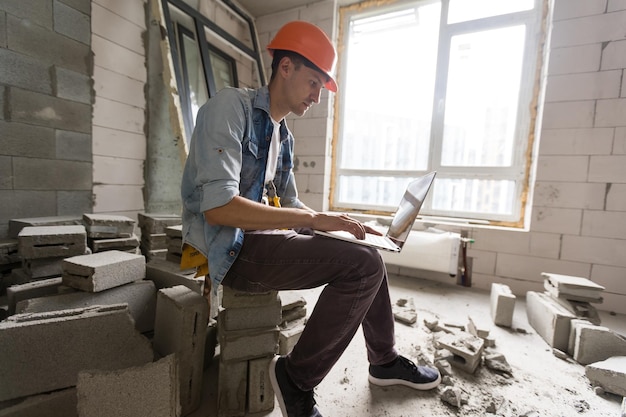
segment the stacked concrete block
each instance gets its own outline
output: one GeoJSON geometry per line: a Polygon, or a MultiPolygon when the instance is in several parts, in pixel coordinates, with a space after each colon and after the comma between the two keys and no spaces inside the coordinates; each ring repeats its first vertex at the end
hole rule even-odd
{"type": "Polygon", "coordinates": [[[282,307],[280,298],[277,291],[255,294],[237,291],[224,287],[221,307],[218,317],[218,335],[220,347],[220,356],[218,386],[218,411],[220,416],[243,416],[247,413],[254,413],[271,410],[274,406],[274,393],[269,380],[268,369],[270,361],[278,351],[279,341],[279,325],[282,320],[282,307]]]}
{"type": "Polygon", "coordinates": [[[149,261],[156,258],[161,259],[165,259],[168,251],[167,238],[165,231],[167,227],[180,225],[182,222],[181,216],[173,214],[160,214],[138,213],[138,225],[141,231],[141,243],[140,247],[142,253],[149,261]]]}
{"type": "Polygon", "coordinates": [[[208,306],[204,297],[184,286],[180,285],[159,290],[157,300],[157,308],[153,343],[155,351],[162,356],[176,354],[178,361],[178,375],[180,386],[181,415],[185,416],[199,407],[201,401],[204,364],[204,354],[206,338],[206,329],[208,318],[208,306]]]}
{"type": "Polygon", "coordinates": [[[141,255],[132,254],[120,251],[114,250],[92,254],[72,257],[63,260],[62,267],[63,267],[62,276],[64,285],[84,291],[91,292],[97,292],[129,283],[140,280],[145,279],[146,267],[145,258],[141,255]]]}
{"type": "Polygon", "coordinates": [[[545,291],[552,299],[561,305],[577,317],[586,319],[597,325],[601,324],[601,320],[596,309],[592,304],[599,304],[603,302],[603,292],[605,288],[586,278],[549,273],[542,273],[545,291]]]}
{"type": "MultiPolygon", "coordinates": [[[[16,313],[37,313],[102,305],[127,304],[130,313],[134,320],[136,329],[143,334],[153,330],[155,321],[157,293],[154,283],[148,280],[141,280],[95,293],[90,293],[82,291],[74,291],[45,296],[38,299],[31,295],[16,303],[16,313]]],[[[60,284],[61,278],[58,278],[60,284]]]]}
{"type": "Polygon", "coordinates": [[[181,258],[182,254],[182,225],[178,225],[174,226],[170,226],[165,229],[167,248],[166,260],[174,263],[180,265],[181,258]]]}
{"type": "Polygon", "coordinates": [[[49,217],[23,218],[13,219],[9,220],[9,237],[16,240],[20,232],[25,227],[55,226],[76,225],[83,225],[82,216],[51,216],[49,217]]]}
{"type": "Polygon", "coordinates": [[[22,260],[22,271],[31,279],[41,279],[61,275],[62,259],[77,255],[83,255],[88,252],[85,227],[81,225],[66,225],[64,226],[29,226],[22,228],[18,235],[18,253],[22,260]]]}
{"type": "Polygon", "coordinates": [[[492,319],[495,325],[506,327],[511,327],[514,313],[516,297],[507,285],[496,283],[492,283],[490,297],[490,310],[492,319]]]}
{"type": "Polygon", "coordinates": [[[279,344],[279,355],[287,355],[293,348],[299,339],[305,327],[307,311],[306,306],[306,300],[296,291],[283,291],[279,294],[282,306],[282,320],[280,325],[279,344]]]}
{"type": "Polygon", "coordinates": [[[94,253],[110,250],[115,250],[124,251],[136,254],[140,253],[139,246],[139,239],[135,233],[135,228],[136,224],[135,220],[125,216],[98,214],[86,214],[83,214],[83,222],[86,229],[90,247],[94,253]]]}
{"type": "Polygon", "coordinates": [[[79,373],[77,385],[77,408],[79,417],[135,417],[139,416],[162,417],[181,417],[181,408],[179,401],[178,367],[175,355],[170,355],[160,360],[143,365],[124,369],[108,371],[84,371],[79,373]]]}
{"type": "Polygon", "coordinates": [[[65,389],[76,385],[79,372],[86,369],[114,370],[150,363],[154,357],[150,341],[138,333],[126,305],[115,305],[42,313],[13,315],[0,323],[0,381],[0,402],[65,389]]]}

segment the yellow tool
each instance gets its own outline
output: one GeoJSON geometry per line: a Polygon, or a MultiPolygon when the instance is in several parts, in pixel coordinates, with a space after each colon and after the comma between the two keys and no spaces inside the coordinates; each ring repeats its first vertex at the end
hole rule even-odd
{"type": "Polygon", "coordinates": [[[180,265],[181,270],[193,268],[196,268],[196,273],[195,277],[206,276],[209,274],[208,261],[206,257],[199,251],[190,245],[184,243],[183,247],[180,265]]]}

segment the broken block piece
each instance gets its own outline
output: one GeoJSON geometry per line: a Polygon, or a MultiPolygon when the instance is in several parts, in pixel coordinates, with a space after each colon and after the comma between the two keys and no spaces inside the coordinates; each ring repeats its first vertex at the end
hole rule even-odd
{"type": "Polygon", "coordinates": [[[48,217],[25,218],[15,219],[9,219],[9,238],[17,238],[21,230],[25,227],[52,226],[77,225],[83,225],[82,216],[52,216],[48,217]]]}
{"type": "Polygon", "coordinates": [[[469,333],[464,332],[460,332],[456,334],[444,334],[437,339],[437,347],[441,349],[446,349],[452,353],[453,357],[448,359],[452,366],[469,373],[474,373],[482,359],[482,353],[484,349],[484,340],[469,333]]]}
{"type": "Polygon", "coordinates": [[[139,416],[162,417],[181,417],[181,408],[179,404],[178,377],[176,360],[175,355],[170,355],[158,361],[135,367],[111,371],[94,370],[80,372],[78,376],[77,391],[77,408],[80,417],[134,417],[139,416]]]}
{"type": "Polygon", "coordinates": [[[89,239],[89,245],[93,252],[94,253],[101,252],[109,250],[131,251],[139,247],[139,238],[134,234],[130,237],[111,238],[95,239],[89,239]]]}
{"type": "Polygon", "coordinates": [[[204,297],[184,286],[180,285],[172,288],[160,289],[157,296],[157,306],[153,344],[155,351],[162,356],[176,353],[179,363],[180,395],[182,415],[186,415],[198,408],[201,403],[204,353],[206,342],[206,333],[208,318],[208,305],[204,297]]]}
{"type": "Polygon", "coordinates": [[[546,294],[528,291],[526,297],[526,310],[529,323],[548,344],[550,346],[563,351],[567,351],[568,347],[570,330],[570,322],[576,317],[546,294]]]}
{"type": "Polygon", "coordinates": [[[416,323],[417,319],[417,314],[414,303],[413,298],[407,299],[401,299],[397,300],[395,304],[391,306],[395,320],[403,323],[409,325],[416,323]]]}
{"type": "Polygon", "coordinates": [[[87,255],[76,256],[63,260],[63,284],[67,286],[89,292],[97,292],[112,288],[132,282],[144,279],[146,272],[145,258],[141,255],[132,254],[125,252],[113,250],[87,255]]]}
{"type": "Polygon", "coordinates": [[[15,313],[17,303],[24,300],[40,297],[47,295],[55,294],[58,292],[58,288],[61,284],[63,280],[59,277],[54,278],[39,280],[17,285],[11,286],[7,288],[8,312],[10,315],[15,313]]]}
{"type": "Polygon", "coordinates": [[[133,237],[135,225],[136,222],[132,219],[125,216],[101,214],[83,214],[83,221],[89,238],[112,238],[133,237]]]}
{"type": "Polygon", "coordinates": [[[299,339],[304,329],[306,322],[307,321],[303,318],[288,322],[281,326],[280,330],[279,339],[279,355],[287,355],[293,348],[299,339]]]}
{"type": "Polygon", "coordinates": [[[41,313],[13,315],[0,322],[0,351],[2,355],[0,362],[0,379],[11,383],[0,383],[0,401],[8,400],[68,388],[76,385],[78,372],[87,369],[97,369],[110,370],[145,364],[152,361],[154,356],[149,340],[137,332],[132,318],[126,305],[114,305],[41,313]]]}
{"type": "Polygon", "coordinates": [[[576,327],[575,339],[575,343],[573,359],[582,365],[586,365],[595,362],[601,361],[613,356],[626,356],[626,338],[613,331],[608,328],[601,326],[590,326],[580,325],[576,327]]]}
{"type": "Polygon", "coordinates": [[[510,327],[512,326],[512,321],[514,312],[516,297],[507,285],[496,283],[492,283],[490,297],[491,316],[494,323],[499,326],[510,327]]]}
{"type": "Polygon", "coordinates": [[[248,376],[248,361],[227,362],[219,360],[218,387],[218,416],[223,417],[246,416],[246,411],[247,388],[248,376]]]}
{"type": "Polygon", "coordinates": [[[593,385],[602,387],[605,391],[626,397],[626,356],[614,356],[602,361],[590,364],[585,367],[585,374],[593,385]]]}
{"type": "Polygon", "coordinates": [[[67,225],[63,226],[56,226],[24,227],[20,232],[18,236],[18,252],[23,259],[32,259],[62,257],[67,257],[85,254],[87,246],[86,239],[86,232],[84,226],[80,225],[67,225]]]}

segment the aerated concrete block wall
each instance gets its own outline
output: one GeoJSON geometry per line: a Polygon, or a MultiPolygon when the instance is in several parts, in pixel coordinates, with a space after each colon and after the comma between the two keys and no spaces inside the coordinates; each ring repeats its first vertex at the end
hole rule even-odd
{"type": "Polygon", "coordinates": [[[16,218],[79,214],[92,211],[92,128],[93,92],[91,80],[93,65],[91,49],[91,0],[22,0],[0,2],[0,202],[0,238],[8,236],[8,219],[16,218]]]}

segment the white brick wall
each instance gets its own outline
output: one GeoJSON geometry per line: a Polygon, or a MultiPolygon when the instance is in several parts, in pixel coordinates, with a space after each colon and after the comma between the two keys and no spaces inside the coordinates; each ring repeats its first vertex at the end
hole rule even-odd
{"type": "Polygon", "coordinates": [[[147,79],[143,34],[145,30],[145,0],[122,1],[118,0],[93,0],[92,5],[92,47],[94,54],[94,89],[96,94],[93,113],[94,195],[94,213],[112,213],[123,214],[136,218],[136,213],[144,209],[143,192],[144,178],[143,167],[146,155],[144,86],[147,79]]]}

